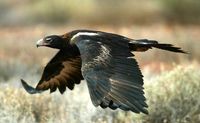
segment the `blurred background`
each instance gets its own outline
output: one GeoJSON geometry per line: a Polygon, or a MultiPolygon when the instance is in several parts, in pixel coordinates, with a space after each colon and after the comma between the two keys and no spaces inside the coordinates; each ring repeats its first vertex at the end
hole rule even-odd
{"type": "Polygon", "coordinates": [[[68,122],[77,123],[91,123],[95,122],[100,123],[196,123],[200,122],[200,73],[199,69],[200,54],[199,50],[200,42],[200,0],[110,0],[27,0],[0,0],[0,37],[1,35],[0,47],[0,122],[5,123],[55,123],[53,122],[64,123],[68,122]],[[21,85],[20,80],[22,78],[29,81],[31,85],[35,86],[40,78],[43,68],[52,57],[56,54],[57,50],[46,48],[36,48],[35,43],[38,39],[51,34],[62,34],[77,29],[87,29],[98,30],[120,34],[132,38],[137,39],[144,38],[157,40],[164,43],[171,43],[182,48],[190,54],[177,54],[155,49],[142,53],[134,53],[144,75],[144,81],[145,93],[149,107],[149,115],[136,114],[119,110],[113,111],[109,109],[104,110],[94,107],[91,103],[85,80],[73,90],[75,91],[67,91],[62,95],[57,92],[50,95],[48,91],[44,93],[36,95],[30,95],[25,92],[21,85]]]}

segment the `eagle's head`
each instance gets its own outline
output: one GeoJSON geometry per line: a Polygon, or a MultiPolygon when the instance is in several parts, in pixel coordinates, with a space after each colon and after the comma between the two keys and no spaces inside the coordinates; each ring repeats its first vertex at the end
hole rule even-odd
{"type": "Polygon", "coordinates": [[[36,45],[37,47],[44,46],[57,49],[63,49],[67,44],[63,37],[58,35],[49,35],[51,36],[47,36],[37,41],[36,45]]]}

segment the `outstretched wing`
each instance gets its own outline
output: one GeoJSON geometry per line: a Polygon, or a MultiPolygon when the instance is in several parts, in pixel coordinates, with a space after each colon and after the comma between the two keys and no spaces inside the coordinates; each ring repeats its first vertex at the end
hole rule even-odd
{"type": "Polygon", "coordinates": [[[103,108],[110,107],[108,108],[114,109],[119,108],[123,110],[130,110],[137,113],[142,112],[147,114],[149,112],[144,108],[149,106],[145,103],[145,99],[143,89],[143,77],[136,61],[133,57],[134,56],[129,50],[128,44],[128,40],[122,38],[115,35],[109,34],[109,36],[104,34],[100,33],[95,35],[96,34],[91,33],[89,38],[85,35],[74,38],[71,42],[74,42],[78,47],[80,51],[82,62],[82,69],[81,67],[83,77],[86,79],[90,94],[91,100],[95,106],[99,106],[99,105],[103,108]]]}
{"type": "Polygon", "coordinates": [[[47,65],[44,70],[42,75],[41,79],[36,87],[37,88],[34,88],[30,86],[23,80],[22,79],[22,84],[23,86],[27,91],[28,92],[32,94],[41,92],[42,91],[50,89],[50,92],[52,92],[56,91],[57,87],[59,89],[60,93],[62,93],[66,90],[66,86],[67,87],[72,90],[73,89],[75,84],[79,84],[80,82],[83,78],[81,72],[81,62],[80,55],[76,55],[68,53],[71,51],[66,51],[60,50],[52,59],[47,65]]]}

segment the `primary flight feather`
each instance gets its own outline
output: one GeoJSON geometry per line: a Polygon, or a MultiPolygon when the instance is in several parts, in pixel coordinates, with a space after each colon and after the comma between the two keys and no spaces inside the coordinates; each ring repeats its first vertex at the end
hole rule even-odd
{"type": "Polygon", "coordinates": [[[145,101],[143,89],[143,76],[140,70],[132,52],[137,51],[146,51],[152,48],[157,48],[174,52],[181,53],[186,53],[178,47],[175,47],[171,44],[163,44],[153,40],[141,39],[137,40],[128,38],[120,35],[98,31],[84,30],[77,30],[70,32],[63,35],[52,35],[45,37],[37,42],[37,47],[44,46],[59,49],[59,51],[45,67],[41,78],[36,88],[31,87],[23,80],[21,80],[23,86],[27,92],[31,94],[40,93],[46,90],[50,89],[50,92],[54,92],[57,88],[63,94],[67,87],[71,90],[74,88],[75,84],[79,84],[81,80],[85,79],[87,83],[91,99],[94,106],[100,106],[103,108],[108,108],[115,109],[119,108],[126,111],[132,111],[136,113],[143,113],[148,114],[147,108],[148,106],[145,101]]]}

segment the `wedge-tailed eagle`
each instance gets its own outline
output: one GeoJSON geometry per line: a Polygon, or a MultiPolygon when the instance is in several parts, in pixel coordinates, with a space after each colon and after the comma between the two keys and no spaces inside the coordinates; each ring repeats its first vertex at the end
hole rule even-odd
{"type": "Polygon", "coordinates": [[[144,93],[143,88],[143,76],[140,70],[132,52],[139,51],[146,51],[152,48],[157,48],[178,53],[187,53],[178,47],[175,47],[171,44],[167,44],[159,43],[155,40],[141,39],[133,39],[129,38],[116,34],[99,31],[85,30],[77,30],[61,35],[53,35],[47,36],[37,42],[37,47],[42,46],[59,49],[58,53],[49,62],[44,69],[42,76],[39,82],[35,88],[31,87],[23,80],[21,80],[23,86],[28,93],[33,94],[42,92],[46,90],[50,89],[50,92],[54,92],[57,88],[61,94],[65,91],[67,86],[71,90],[74,88],[75,84],[79,84],[81,80],[86,79],[87,84],[92,102],[95,106],[100,106],[103,108],[108,108],[115,109],[119,108],[126,111],[131,111],[137,113],[143,113],[148,114],[147,108],[148,106],[145,101],[144,93]]]}

